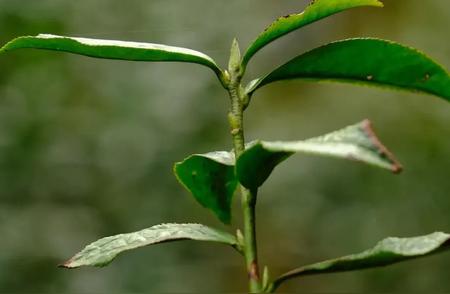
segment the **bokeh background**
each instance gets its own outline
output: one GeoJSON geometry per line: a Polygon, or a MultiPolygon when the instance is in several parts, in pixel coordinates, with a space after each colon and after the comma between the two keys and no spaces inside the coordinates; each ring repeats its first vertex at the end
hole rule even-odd
{"type": "MultiPolygon", "coordinates": [[[[210,212],[203,210],[176,181],[171,171],[173,163],[191,154],[231,148],[226,119],[228,99],[210,70],[197,65],[141,63],[99,60],[62,53],[27,50],[0,55],[0,292],[23,293],[239,292],[246,289],[242,260],[233,250],[217,245],[192,242],[171,243],[138,250],[121,256],[107,268],[90,268],[68,271],[55,267],[88,243],[105,236],[138,230],[161,222],[197,222],[223,227],[210,212]]],[[[337,84],[315,84],[293,81],[268,86],[258,92],[246,117],[247,139],[300,139],[318,135],[370,118],[383,141],[394,151],[406,168],[403,174],[394,176],[388,172],[350,162],[296,155],[278,168],[259,194],[258,231],[261,264],[270,264],[273,277],[296,266],[363,250],[386,236],[411,236],[450,230],[450,105],[441,99],[430,96],[337,84]]],[[[187,47],[203,51],[225,66],[231,41],[235,35],[243,48],[268,24],[278,16],[299,11],[308,3],[303,0],[264,1],[258,0],[209,1],[205,0],[164,0],[30,1],[0,0],[0,44],[16,36],[46,33],[112,39],[139,40],[187,47]]],[[[448,36],[450,7],[447,0],[385,0],[385,9],[362,8],[343,13],[291,34],[261,51],[249,66],[249,77],[257,77],[300,53],[326,42],[357,36],[383,37],[420,48],[450,69],[450,44],[448,36]]],[[[306,278],[286,284],[280,290],[290,292],[450,292],[449,272],[450,254],[443,254],[382,269],[306,278]]],[[[236,200],[232,231],[240,225],[239,205],[236,200]]]]}

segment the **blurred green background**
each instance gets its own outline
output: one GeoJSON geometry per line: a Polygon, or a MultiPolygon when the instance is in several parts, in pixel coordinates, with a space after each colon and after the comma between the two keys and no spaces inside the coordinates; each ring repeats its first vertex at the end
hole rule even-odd
{"type": "MultiPolygon", "coordinates": [[[[198,65],[140,63],[100,60],[60,53],[26,50],[0,55],[0,292],[70,293],[193,292],[238,292],[246,289],[243,262],[233,250],[218,245],[190,242],[166,244],[126,253],[105,269],[85,268],[71,271],[59,269],[55,266],[78,251],[86,244],[104,236],[137,230],[163,222],[197,222],[222,227],[212,214],[202,209],[176,181],[171,171],[173,163],[191,154],[231,148],[226,119],[228,98],[210,71],[198,65]]],[[[388,235],[407,236],[426,234],[437,230],[450,231],[450,104],[436,97],[337,84],[315,84],[293,81],[266,87],[255,96],[246,117],[247,139],[300,139],[318,135],[370,118],[383,141],[394,151],[405,166],[405,172],[397,177],[385,171],[349,162],[297,155],[278,168],[259,194],[258,223],[261,263],[271,265],[271,274],[277,275],[296,266],[363,250],[388,235]]],[[[170,0],[24,1],[0,0],[0,44],[16,36],[46,33],[111,39],[138,40],[187,47],[203,51],[225,66],[231,41],[235,35],[244,48],[268,24],[278,16],[299,11],[308,3],[303,0],[264,1],[258,0],[190,1],[170,0]]],[[[420,48],[450,69],[450,6],[447,0],[385,0],[385,9],[363,8],[343,13],[293,33],[263,50],[250,64],[249,77],[257,77],[298,54],[326,42],[357,36],[383,37],[420,48]]],[[[306,278],[286,284],[279,290],[295,292],[450,292],[449,272],[450,254],[444,254],[382,269],[306,278]]],[[[233,230],[240,225],[239,205],[236,200],[233,230]]]]}

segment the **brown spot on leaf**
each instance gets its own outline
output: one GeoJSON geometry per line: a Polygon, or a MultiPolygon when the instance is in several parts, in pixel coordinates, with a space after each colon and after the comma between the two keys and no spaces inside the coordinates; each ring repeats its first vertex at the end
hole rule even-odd
{"type": "Polygon", "coordinates": [[[426,73],[428,74],[425,74],[424,78],[423,76],[423,81],[425,82],[429,80],[430,78],[430,74],[426,73]]]}
{"type": "Polygon", "coordinates": [[[391,163],[391,168],[392,172],[396,174],[400,173],[403,169],[402,165],[399,162],[391,152],[384,146],[376,135],[373,129],[371,121],[367,119],[363,121],[363,129],[364,131],[368,136],[371,141],[378,149],[379,154],[387,158],[388,158],[391,163]]]}

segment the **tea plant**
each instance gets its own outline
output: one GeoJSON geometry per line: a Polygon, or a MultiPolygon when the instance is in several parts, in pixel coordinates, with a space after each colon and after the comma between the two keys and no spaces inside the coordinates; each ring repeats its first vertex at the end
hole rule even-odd
{"type": "Polygon", "coordinates": [[[359,38],[337,41],[301,54],[263,77],[255,79],[245,86],[242,82],[248,65],[254,55],[262,48],[286,34],[319,20],[345,10],[364,6],[383,7],[382,3],[377,0],[317,0],[308,6],[304,12],[281,17],[264,30],[241,56],[237,40],[233,41],[227,70],[221,69],[212,58],[202,53],[189,49],[156,44],[67,37],[46,34],[16,38],[1,48],[1,53],[22,48],[32,48],[62,51],[99,58],[139,61],[174,61],[200,64],[212,70],[229,96],[231,105],[227,116],[234,148],[231,152],[223,151],[192,155],[174,165],[174,172],[178,180],[202,206],[212,211],[219,220],[230,225],[233,196],[239,189],[242,203],[243,226],[235,235],[199,224],[161,224],[137,232],[104,238],[89,245],[61,266],[68,268],[74,268],[82,266],[106,266],[121,252],[153,244],[186,239],[222,243],[231,246],[244,257],[250,292],[273,292],[284,282],[293,278],[319,274],[359,270],[387,265],[443,251],[450,247],[450,235],[442,232],[411,238],[388,238],[381,241],[373,248],[360,253],[297,268],[273,279],[269,277],[268,267],[265,267],[261,276],[257,252],[255,211],[258,189],[266,180],[277,165],[296,153],[301,153],[347,159],[371,165],[398,173],[403,168],[376,136],[368,120],[322,136],[302,141],[257,141],[246,143],[244,137],[243,116],[257,90],[270,83],[291,79],[300,79],[314,81],[332,81],[400,89],[431,94],[450,101],[450,77],[447,71],[424,54],[414,49],[389,41],[370,38],[359,38]]]}

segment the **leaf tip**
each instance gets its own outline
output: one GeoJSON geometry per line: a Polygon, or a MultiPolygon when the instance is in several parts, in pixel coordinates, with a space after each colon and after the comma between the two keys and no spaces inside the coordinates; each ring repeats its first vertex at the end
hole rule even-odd
{"type": "Polygon", "coordinates": [[[396,162],[396,164],[392,166],[392,171],[394,174],[398,174],[402,173],[404,168],[403,167],[399,162],[396,162]]]}
{"type": "Polygon", "coordinates": [[[450,238],[448,239],[444,242],[442,246],[445,248],[450,247],[450,238]]]}
{"type": "Polygon", "coordinates": [[[20,46],[17,46],[17,42],[19,42],[22,40],[32,37],[33,36],[19,36],[9,41],[2,46],[0,48],[0,54],[6,52],[15,50],[20,48],[20,46]]]}
{"type": "Polygon", "coordinates": [[[9,46],[15,39],[12,40],[6,43],[2,46],[0,48],[0,54],[1,54],[8,51],[8,48],[9,46]]]}
{"type": "Polygon", "coordinates": [[[377,136],[373,128],[372,122],[368,119],[365,119],[362,123],[363,132],[364,131],[371,141],[376,147],[377,148],[379,153],[384,157],[385,157],[390,161],[391,165],[390,167],[392,172],[395,174],[399,174],[403,171],[403,167],[401,163],[397,160],[393,153],[388,150],[381,142],[377,136]]]}
{"type": "Polygon", "coordinates": [[[63,263],[58,265],[57,267],[60,268],[69,269],[73,269],[77,267],[73,265],[73,258],[72,258],[68,260],[63,263]]]}

